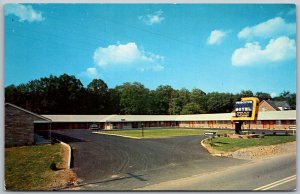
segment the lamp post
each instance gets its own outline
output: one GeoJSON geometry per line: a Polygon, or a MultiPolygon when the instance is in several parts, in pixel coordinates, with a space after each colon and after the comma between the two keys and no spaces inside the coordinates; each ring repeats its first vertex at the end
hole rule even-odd
{"type": "Polygon", "coordinates": [[[143,123],[141,124],[142,130],[142,137],[144,137],[144,124],[143,123]]]}

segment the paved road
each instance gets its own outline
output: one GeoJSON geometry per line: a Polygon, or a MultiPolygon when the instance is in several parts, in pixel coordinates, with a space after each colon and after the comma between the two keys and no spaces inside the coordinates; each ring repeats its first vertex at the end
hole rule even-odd
{"type": "Polygon", "coordinates": [[[236,166],[227,169],[212,173],[201,174],[191,177],[176,180],[168,181],[157,184],[139,188],[141,190],[205,190],[226,191],[230,190],[232,191],[236,190],[240,191],[259,190],[292,191],[296,189],[296,152],[290,154],[282,155],[266,159],[253,161],[249,163],[236,166]]]}
{"type": "Polygon", "coordinates": [[[87,190],[129,190],[163,182],[182,178],[204,173],[219,171],[230,167],[248,163],[249,161],[229,158],[213,157],[201,146],[200,141],[206,137],[202,136],[191,136],[157,139],[132,139],[105,135],[93,134],[88,130],[66,130],[62,131],[54,131],[52,135],[70,144],[73,150],[74,156],[73,170],[77,173],[78,177],[82,180],[80,189],[87,190]]]}

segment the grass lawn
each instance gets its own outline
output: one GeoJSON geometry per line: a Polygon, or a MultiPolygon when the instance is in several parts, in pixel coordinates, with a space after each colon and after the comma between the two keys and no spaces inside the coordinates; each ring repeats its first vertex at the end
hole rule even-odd
{"type": "Polygon", "coordinates": [[[211,145],[207,139],[204,143],[209,144],[214,149],[220,151],[228,152],[232,152],[242,148],[244,148],[256,146],[263,146],[272,145],[296,141],[296,136],[287,136],[281,135],[283,136],[277,135],[279,136],[264,136],[264,138],[256,138],[244,139],[240,138],[238,139],[223,137],[219,137],[213,138],[211,145]]]}
{"type": "Polygon", "coordinates": [[[63,157],[65,153],[63,146],[60,144],[56,144],[54,145],[44,145],[30,146],[7,148],[5,150],[5,180],[6,190],[16,191],[17,190],[52,190],[50,189],[57,186],[61,186],[63,180],[62,180],[65,175],[62,176],[61,173],[65,174],[64,170],[60,170],[54,171],[49,168],[52,162],[56,163],[58,168],[63,167],[64,159],[63,157]]]}
{"type": "MultiPolygon", "coordinates": [[[[206,132],[216,131],[218,135],[219,134],[230,133],[234,132],[231,130],[214,130],[194,129],[147,129],[145,130],[144,131],[144,138],[157,138],[168,137],[179,136],[198,135],[202,135],[206,132]]],[[[142,130],[140,129],[136,130],[131,130],[105,131],[98,132],[101,134],[110,134],[126,136],[139,138],[143,138],[142,135],[142,130]]]]}

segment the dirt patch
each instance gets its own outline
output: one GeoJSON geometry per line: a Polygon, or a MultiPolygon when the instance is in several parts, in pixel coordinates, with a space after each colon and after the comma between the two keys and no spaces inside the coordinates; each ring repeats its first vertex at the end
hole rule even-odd
{"type": "Polygon", "coordinates": [[[51,188],[56,189],[65,188],[63,187],[69,186],[76,185],[78,181],[78,178],[74,172],[70,169],[68,169],[68,165],[69,151],[67,147],[63,145],[61,147],[63,151],[63,160],[61,163],[57,164],[57,171],[53,171],[54,174],[55,172],[55,179],[51,185],[49,185],[51,188]]]}
{"type": "Polygon", "coordinates": [[[230,157],[241,159],[245,159],[250,160],[267,158],[276,155],[285,154],[289,153],[296,152],[296,142],[290,142],[288,143],[281,144],[266,146],[262,146],[246,148],[240,149],[236,151],[232,152],[226,152],[218,151],[212,148],[209,144],[205,144],[205,146],[209,153],[213,155],[221,156],[230,157]]]}

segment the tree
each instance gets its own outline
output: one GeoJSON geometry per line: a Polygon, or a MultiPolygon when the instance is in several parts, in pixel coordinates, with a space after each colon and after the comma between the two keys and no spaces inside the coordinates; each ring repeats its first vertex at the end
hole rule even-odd
{"type": "Polygon", "coordinates": [[[90,114],[106,114],[110,112],[107,108],[108,108],[110,98],[109,100],[109,96],[108,87],[107,85],[103,80],[99,79],[94,79],[87,85],[88,101],[86,102],[88,105],[88,109],[90,110],[90,114]]]}
{"type": "Polygon", "coordinates": [[[108,114],[121,114],[120,101],[120,91],[119,93],[118,89],[114,88],[113,89],[109,89],[108,94],[109,92],[108,107],[106,107],[106,108],[108,112],[108,114]]]}
{"type": "Polygon", "coordinates": [[[99,79],[94,79],[88,84],[87,89],[88,90],[94,93],[102,96],[106,95],[108,91],[108,87],[106,83],[103,80],[99,79]]]}
{"type": "Polygon", "coordinates": [[[252,91],[250,90],[242,90],[240,94],[241,99],[243,97],[253,97],[254,95],[252,91]]]}
{"type": "Polygon", "coordinates": [[[5,102],[9,102],[14,104],[19,105],[18,100],[20,99],[18,99],[20,95],[18,90],[16,86],[14,85],[10,85],[6,87],[5,90],[5,102]]]}
{"type": "Polygon", "coordinates": [[[169,113],[173,115],[179,115],[183,109],[184,106],[190,102],[190,91],[185,88],[183,88],[179,90],[174,90],[172,93],[170,102],[169,107],[169,113]]]}
{"type": "Polygon", "coordinates": [[[151,110],[152,114],[162,114],[164,115],[169,114],[169,106],[172,95],[172,93],[174,90],[171,86],[167,85],[160,85],[155,90],[151,92],[151,110]]]}
{"type": "Polygon", "coordinates": [[[131,83],[127,82],[120,86],[117,86],[116,89],[119,92],[120,96],[120,102],[121,114],[149,114],[150,110],[149,103],[149,89],[145,88],[142,84],[138,82],[135,82],[131,83]]]}
{"type": "Polygon", "coordinates": [[[270,94],[268,93],[261,92],[257,92],[255,95],[260,101],[267,100],[268,100],[272,99],[270,94]]]}
{"type": "Polygon", "coordinates": [[[199,104],[192,102],[187,104],[186,104],[183,108],[180,114],[184,115],[185,114],[197,114],[204,113],[204,112],[199,105],[199,104]]]}
{"type": "Polygon", "coordinates": [[[213,93],[209,93],[206,95],[207,99],[207,107],[208,113],[221,113],[232,112],[234,105],[234,95],[230,93],[225,93],[211,92],[213,93]]]}
{"type": "Polygon", "coordinates": [[[295,110],[296,108],[296,93],[291,93],[288,91],[283,91],[279,96],[272,98],[276,101],[287,101],[289,104],[291,108],[291,109],[295,110]]]}
{"type": "Polygon", "coordinates": [[[206,113],[207,111],[207,102],[206,93],[199,89],[196,88],[192,89],[192,90],[190,94],[190,100],[191,102],[196,104],[198,105],[197,107],[199,108],[198,112],[201,113],[206,113]]]}
{"type": "Polygon", "coordinates": [[[191,102],[199,104],[199,103],[202,99],[202,97],[206,95],[206,93],[199,89],[196,88],[192,89],[192,90],[190,94],[190,100],[191,102]]]}

